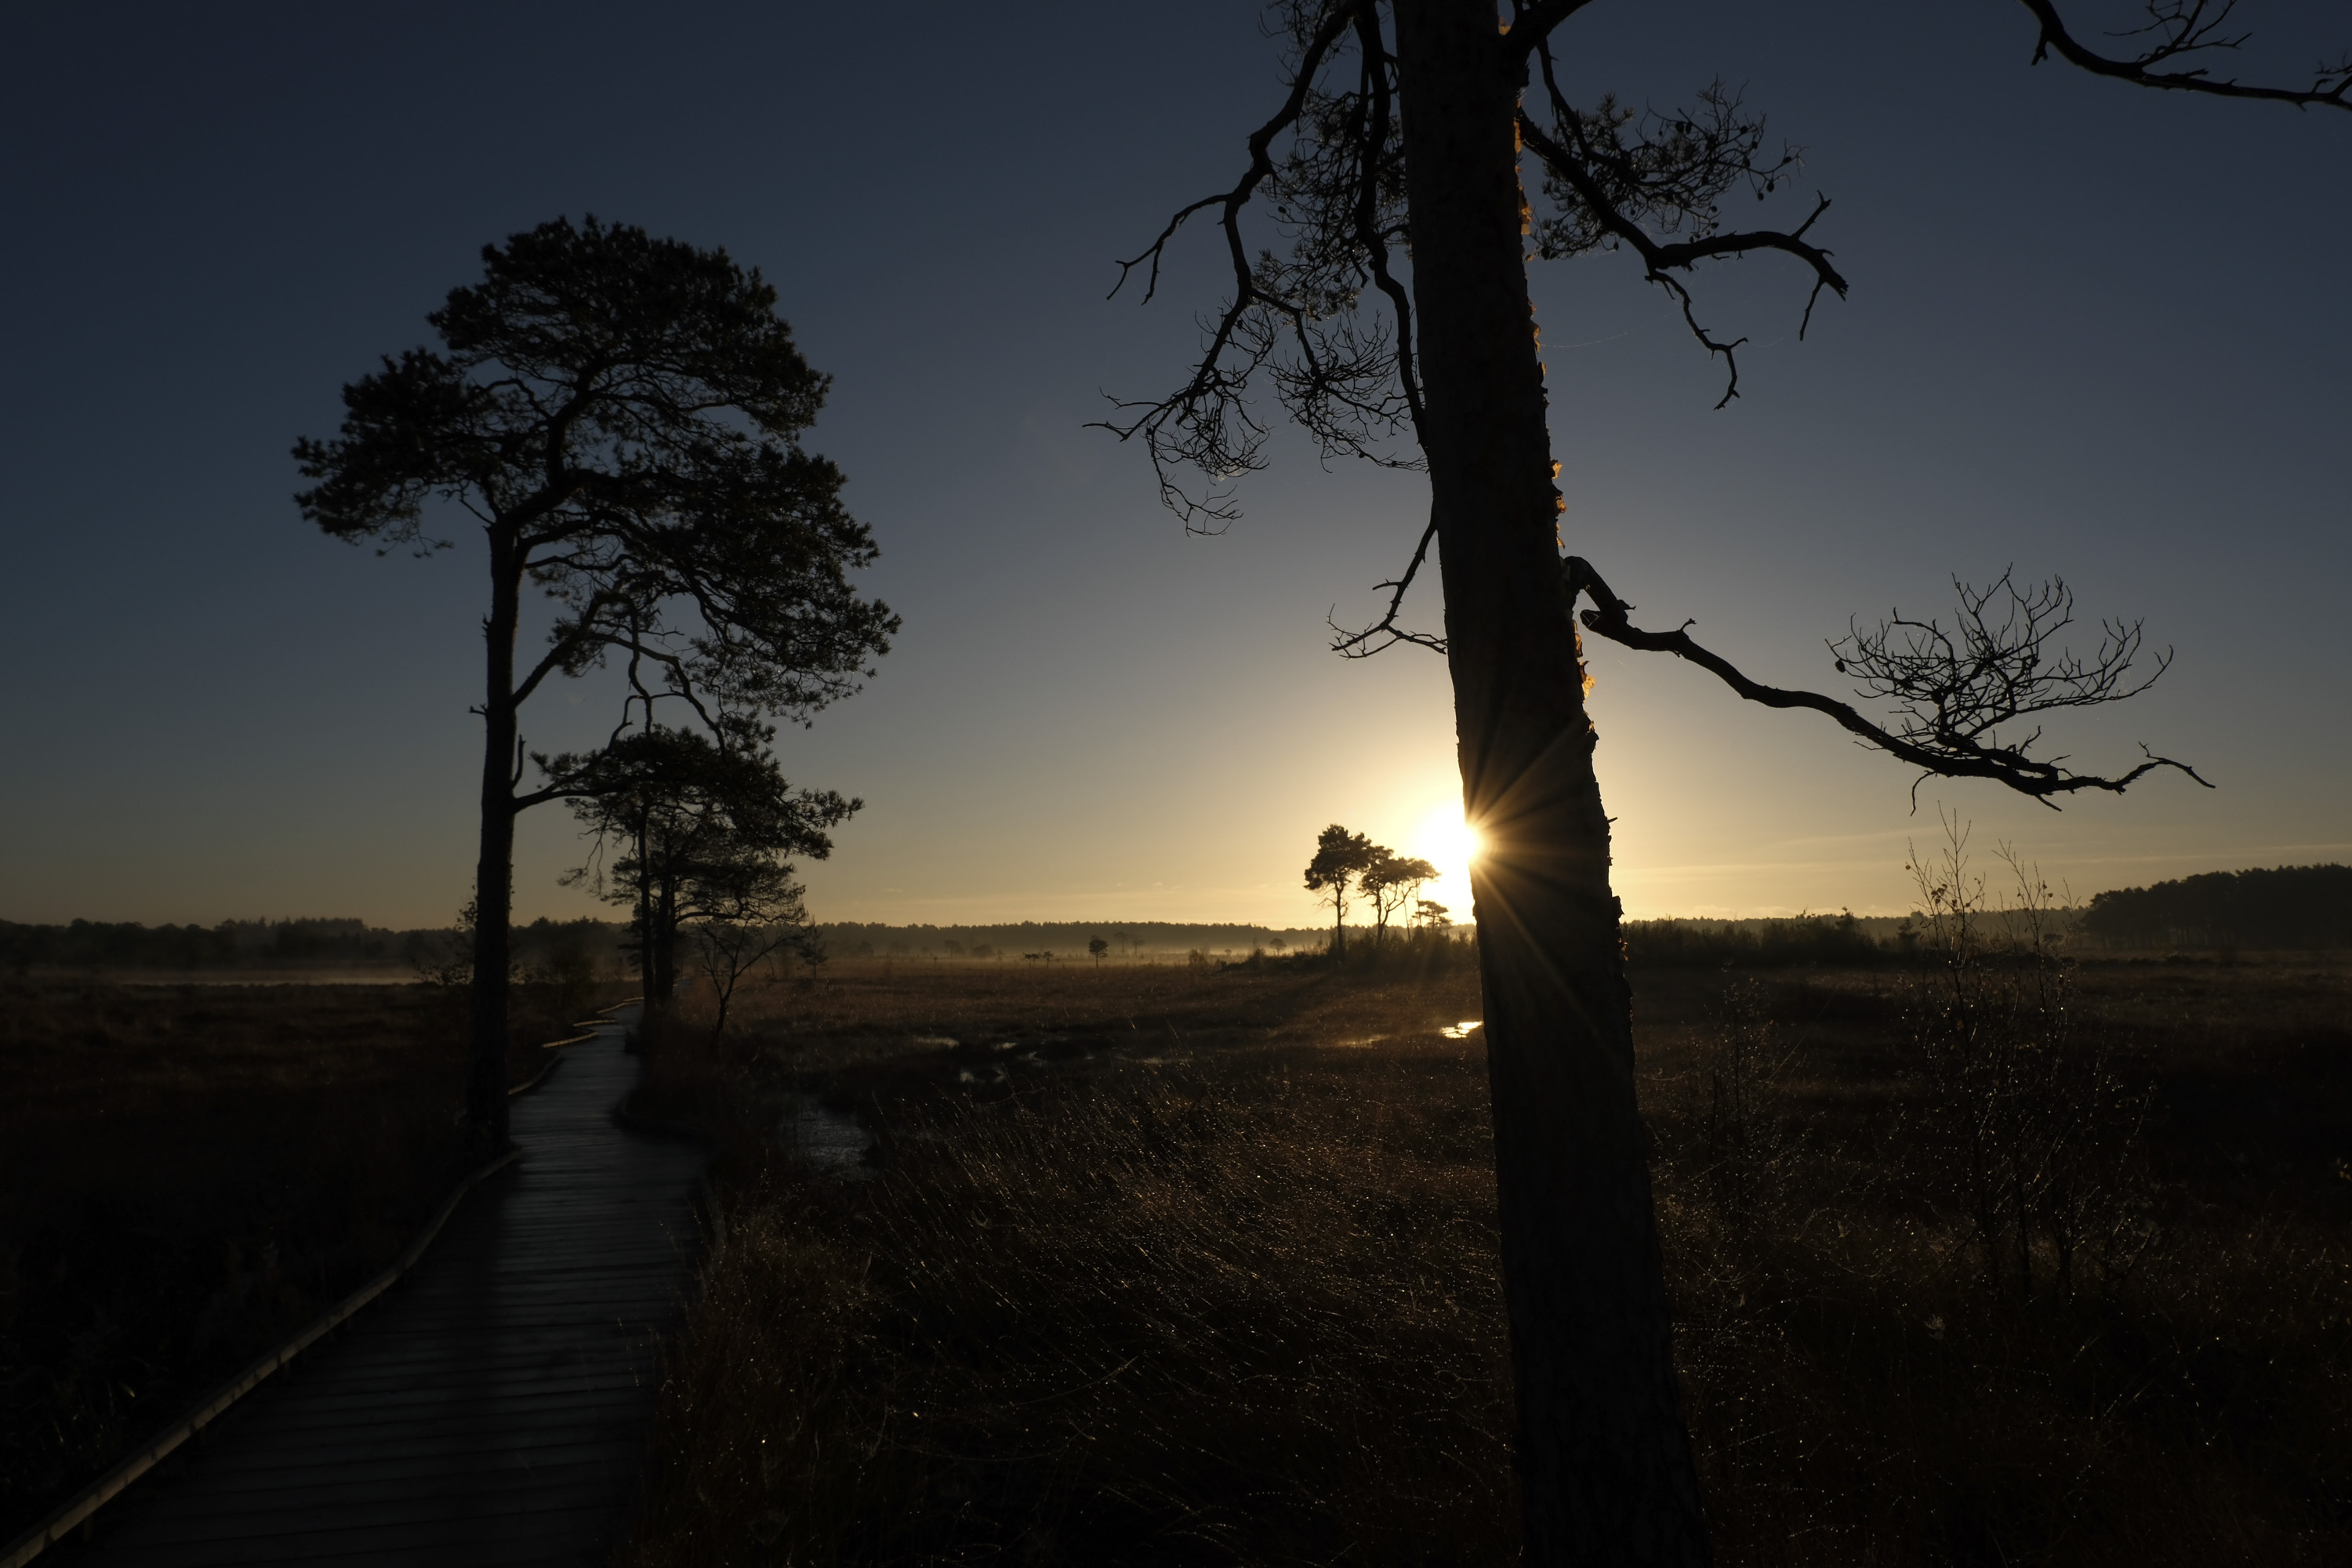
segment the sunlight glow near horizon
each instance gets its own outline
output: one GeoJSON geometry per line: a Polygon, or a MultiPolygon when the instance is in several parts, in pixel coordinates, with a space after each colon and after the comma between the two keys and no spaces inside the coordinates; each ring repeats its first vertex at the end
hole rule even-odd
{"type": "Polygon", "coordinates": [[[1440,878],[1423,889],[1423,898],[1445,904],[1454,923],[1465,924],[1471,921],[1470,864],[1480,850],[1480,836],[1464,818],[1458,804],[1449,802],[1432,806],[1420,819],[1401,853],[1428,859],[1439,868],[1440,878]]]}

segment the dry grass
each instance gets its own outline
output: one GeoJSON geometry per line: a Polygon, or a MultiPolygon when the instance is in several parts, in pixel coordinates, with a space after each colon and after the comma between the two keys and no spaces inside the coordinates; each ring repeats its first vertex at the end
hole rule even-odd
{"type": "Polygon", "coordinates": [[[1658,1137],[1661,1207],[1686,1389],[1723,1560],[1756,1563],[2321,1564],[2352,1558],[2352,1187],[2320,1152],[2352,1131],[2352,1038],[2345,1031],[2346,970],[2281,964],[2204,984],[2122,964],[2082,971],[2074,1005],[2126,1046],[2120,1074],[2153,1099],[2130,1175],[2157,1239],[2123,1276],[2063,1295],[2045,1283],[2032,1299],[1990,1289],[1949,1177],[1932,1156],[1942,1137],[1903,1024],[1901,983],[1855,976],[1817,978],[1772,994],[1770,1011],[1788,1065],[1769,1097],[1773,1143],[1769,1199],[1744,1226],[1714,1189],[1705,1135],[1709,1080],[1727,1047],[1689,995],[1645,1050],[1645,1109],[1658,1137]],[[2253,1117],[2216,1089],[2261,1084],[2253,1117]]]}
{"type": "MultiPolygon", "coordinates": [[[[630,1563],[1500,1562],[1516,1555],[1483,1056],[1434,1026],[1475,1013],[1474,978],[1413,984],[1299,968],[1222,974],[872,964],[775,994],[744,1037],[710,1054],[682,1032],[656,1063],[738,1129],[727,1226],[666,1387],[648,1509],[630,1563]],[[814,1089],[856,1107],[881,1141],[871,1180],[824,1182],[772,1153],[782,1098],[814,1089]]],[[[2339,1166],[2352,1125],[2352,970],[2316,962],[2236,967],[2104,964],[2080,973],[2073,1005],[2106,1025],[2154,1110],[2128,1166],[2161,1238],[2128,1272],[2029,1298],[1989,1289],[1940,1163],[1901,974],[1787,975],[1727,1014],[1721,976],[1655,973],[1640,980],[1640,1042],[1686,1397],[1726,1563],[2317,1563],[2352,1561],[2352,1184],[2339,1166]],[[1724,1065],[1744,1029],[1760,1065],[1740,1140],[1724,1134],[1724,1065]]]]}
{"type": "MultiPolygon", "coordinates": [[[[463,1173],[466,1163],[455,1121],[462,1101],[463,1020],[454,999],[415,985],[129,985],[98,982],[17,981],[0,988],[0,1540],[26,1528],[208,1388],[389,1263],[463,1173]]],[[[520,1037],[544,1040],[555,1020],[526,1006],[517,1019],[520,1037]]],[[[544,1066],[545,1053],[520,1046],[511,1063],[517,1079],[544,1066]]]]}

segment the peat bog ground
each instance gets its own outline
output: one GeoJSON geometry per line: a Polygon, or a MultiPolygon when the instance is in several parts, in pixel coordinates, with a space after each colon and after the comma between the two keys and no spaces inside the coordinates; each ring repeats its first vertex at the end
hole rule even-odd
{"type": "MultiPolygon", "coordinates": [[[[637,1115],[697,1129],[720,1147],[718,1218],[687,1329],[671,1349],[632,1564],[1498,1563],[1515,1557],[1507,1352],[1499,1311],[1485,1066],[1472,965],[1428,951],[1406,964],[840,962],[754,991],[722,1041],[689,995],[657,1036],[637,1115]],[[793,1144],[814,1109],[873,1143],[850,1170],[793,1144]]],[[[1726,1563],[2335,1563],[2352,1558],[2352,966],[2341,954],[2098,959],[2078,964],[1636,970],[1637,1042],[1686,1403],[1726,1563]]],[[[0,1533],[26,1524],[205,1387],[383,1265],[457,1178],[462,1022],[454,997],[425,986],[182,986],[16,981],[0,1036],[0,1533]]],[[[586,999],[522,996],[516,1078],[586,999]]]]}
{"type": "MultiPolygon", "coordinates": [[[[714,1046],[689,997],[660,1040],[640,1110],[701,1127],[722,1145],[721,1232],[669,1367],[634,1564],[1497,1563],[1516,1556],[1507,1358],[1497,1291],[1486,1079],[1473,970],[846,962],[759,993],[742,1026],[714,1046]],[[812,1097],[860,1121],[875,1150],[849,1176],[792,1157],[787,1131],[812,1097]]],[[[2352,968],[2338,955],[1983,968],[1958,982],[1937,968],[1636,973],[1637,1040],[1685,1396],[1726,1563],[2335,1563],[2352,1559],[2352,968]]]]}

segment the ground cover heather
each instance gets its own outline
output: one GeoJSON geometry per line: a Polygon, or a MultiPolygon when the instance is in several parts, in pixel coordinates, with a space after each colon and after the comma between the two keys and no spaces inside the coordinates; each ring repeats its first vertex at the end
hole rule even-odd
{"type": "MultiPolygon", "coordinates": [[[[671,1358],[635,1564],[813,1563],[1496,1563],[1516,1555],[1484,1063],[1476,1035],[1444,1032],[1476,1013],[1475,976],[1276,963],[1252,968],[855,963],[768,991],[745,1031],[712,1047],[687,1008],[658,1054],[646,1100],[726,1131],[731,1151],[698,1305],[671,1358]],[[776,1136],[806,1094],[856,1111],[877,1142],[862,1179],[796,1164],[776,1136]]],[[[2327,1563],[2352,1558],[2352,971],[2339,961],[1985,966],[1969,1001],[2006,1078],[1962,1053],[1934,970],[1640,973],[1638,1046],[1687,1403],[1722,1561],[1738,1563],[2327,1563]],[[2024,1258],[2005,1199],[1972,1191],[1960,1129],[1982,1124],[1981,1168],[2019,1176],[2024,1258]]]]}

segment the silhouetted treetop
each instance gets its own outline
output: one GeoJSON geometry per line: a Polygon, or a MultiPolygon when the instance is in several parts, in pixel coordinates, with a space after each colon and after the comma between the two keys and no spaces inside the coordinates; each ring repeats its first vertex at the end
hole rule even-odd
{"type": "MultiPolygon", "coordinates": [[[[696,731],[660,725],[628,731],[594,752],[536,758],[550,782],[530,799],[564,797],[593,842],[590,862],[568,874],[567,880],[588,883],[606,901],[635,908],[633,925],[651,1008],[667,1005],[676,986],[679,932],[691,922],[774,924],[800,906],[787,856],[824,859],[833,849],[829,832],[864,805],[834,792],[793,788],[765,747],[772,730],[730,714],[720,721],[716,742],[696,731]]],[[[730,988],[740,971],[729,970],[730,988]]]]}
{"type": "Polygon", "coordinates": [[[715,741],[693,731],[662,725],[627,731],[593,752],[534,758],[550,778],[546,787],[523,800],[565,798],[585,828],[604,840],[626,837],[640,811],[722,822],[727,835],[770,853],[825,859],[833,849],[828,831],[864,806],[832,791],[793,787],[764,746],[773,731],[730,715],[715,741]]]}
{"type": "Polygon", "coordinates": [[[459,505],[511,546],[517,566],[562,607],[545,654],[517,685],[520,699],[551,673],[579,674],[610,647],[624,647],[658,662],[679,686],[710,688],[772,710],[802,714],[846,694],[898,623],[883,604],[857,598],[845,575],[874,560],[872,536],[840,503],[840,469],[798,445],[829,384],[799,353],[769,284],[726,255],[590,217],[577,226],[562,218],[483,250],[484,281],[455,289],[429,318],[445,347],[411,349],[343,390],[346,416],[337,438],[299,442],[295,454],[312,487],[297,496],[305,514],[331,535],[425,551],[446,546],[425,511],[436,499],[459,505]]]}
{"type": "Polygon", "coordinates": [[[1331,945],[1335,953],[1345,952],[1346,909],[1351,889],[1359,878],[1391,852],[1370,841],[1368,836],[1333,823],[1318,835],[1316,853],[1303,872],[1306,889],[1320,893],[1334,908],[1334,932],[1331,945]]]}

